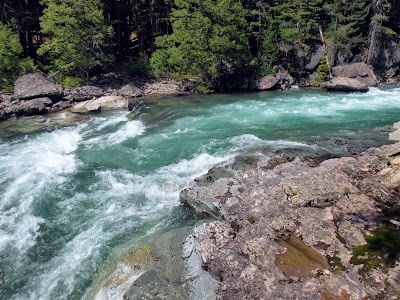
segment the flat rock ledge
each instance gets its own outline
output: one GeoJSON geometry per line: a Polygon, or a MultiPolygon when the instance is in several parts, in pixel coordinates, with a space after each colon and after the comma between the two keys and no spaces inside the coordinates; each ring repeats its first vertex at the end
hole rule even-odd
{"type": "Polygon", "coordinates": [[[369,89],[368,86],[357,79],[344,77],[335,77],[330,80],[326,85],[327,90],[330,91],[334,91],[353,92],[368,92],[369,89]]]}
{"type": "Polygon", "coordinates": [[[400,225],[400,143],[373,148],[357,156],[322,161],[299,156],[290,162],[279,163],[279,159],[272,157],[259,161],[249,168],[236,168],[235,164],[221,166],[198,178],[191,188],[181,191],[180,200],[198,212],[215,220],[195,226],[186,241],[192,241],[201,260],[202,269],[210,274],[217,284],[215,294],[203,299],[350,299],[391,299],[400,293],[400,264],[397,256],[390,264],[386,264],[387,254],[382,254],[381,261],[375,259],[373,268],[367,260],[358,264],[354,258],[365,259],[365,255],[358,257],[354,252],[356,247],[367,244],[368,237],[378,232],[383,225],[397,232],[400,225]]]}

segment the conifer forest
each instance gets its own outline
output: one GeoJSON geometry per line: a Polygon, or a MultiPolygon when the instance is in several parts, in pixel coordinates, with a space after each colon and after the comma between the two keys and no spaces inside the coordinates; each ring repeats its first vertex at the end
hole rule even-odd
{"type": "Polygon", "coordinates": [[[381,62],[391,45],[397,43],[400,37],[400,0],[394,0],[288,0],[136,0],[0,0],[0,84],[4,90],[9,89],[16,77],[29,71],[36,70],[51,76],[66,86],[78,86],[93,76],[115,69],[123,69],[133,76],[162,76],[180,80],[187,79],[197,81],[200,91],[222,90],[233,83],[240,83],[246,78],[274,74],[284,68],[295,78],[300,78],[304,72],[310,72],[304,66],[317,49],[323,49],[324,54],[314,72],[320,80],[324,80],[332,66],[349,62],[365,61],[377,70],[387,71],[381,62]]]}

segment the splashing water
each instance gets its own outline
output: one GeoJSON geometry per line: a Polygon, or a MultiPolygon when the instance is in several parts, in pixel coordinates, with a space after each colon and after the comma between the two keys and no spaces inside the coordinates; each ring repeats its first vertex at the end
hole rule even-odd
{"type": "Polygon", "coordinates": [[[274,93],[199,96],[154,100],[147,105],[134,120],[127,112],[104,113],[94,116],[88,124],[25,136],[18,136],[2,140],[0,146],[0,299],[80,299],[108,265],[118,265],[117,269],[128,274],[126,282],[113,290],[98,289],[97,299],[119,298],[138,274],[126,266],[117,263],[119,255],[131,246],[147,242],[160,233],[172,228],[193,223],[194,217],[179,204],[179,192],[196,177],[206,172],[210,167],[228,160],[241,153],[256,153],[264,149],[298,148],[307,151],[320,151],[337,155],[347,154],[332,141],[338,138],[348,138],[362,148],[388,143],[385,127],[400,119],[400,88],[372,89],[367,94],[334,94],[315,91],[294,91],[274,93]]]}

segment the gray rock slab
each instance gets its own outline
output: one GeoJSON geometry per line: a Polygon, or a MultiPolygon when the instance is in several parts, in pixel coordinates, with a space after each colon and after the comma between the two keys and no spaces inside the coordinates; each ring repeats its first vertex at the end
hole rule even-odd
{"type": "Polygon", "coordinates": [[[120,109],[127,107],[127,100],[119,96],[104,96],[97,99],[84,101],[77,103],[69,109],[71,112],[78,113],[95,112],[107,110],[120,109]]]}
{"type": "Polygon", "coordinates": [[[333,91],[352,92],[367,92],[369,89],[367,85],[356,79],[344,77],[335,77],[337,78],[332,78],[331,81],[327,83],[326,87],[328,91],[333,91]]]}
{"type": "Polygon", "coordinates": [[[30,99],[44,97],[53,97],[57,98],[61,97],[62,93],[62,89],[59,85],[55,84],[53,80],[42,75],[37,73],[31,73],[22,76],[18,78],[15,82],[14,87],[14,94],[17,98],[22,99],[30,99]]]}
{"type": "MultiPolygon", "coordinates": [[[[351,261],[355,247],[366,243],[365,237],[384,223],[385,218],[392,218],[392,214],[386,216],[382,205],[397,216],[400,211],[400,200],[396,191],[400,186],[400,167],[395,161],[400,159],[398,143],[376,148],[372,148],[356,156],[331,159],[315,164],[304,158],[296,158],[290,162],[281,161],[269,166],[261,159],[251,168],[237,169],[227,163],[225,173],[219,165],[215,177],[211,171],[197,179],[193,185],[181,192],[181,200],[197,211],[218,219],[213,222],[197,225],[194,229],[194,239],[188,239],[184,256],[194,253],[191,257],[194,261],[201,261],[203,268],[217,281],[216,290],[217,299],[354,299],[363,300],[368,294],[374,297],[380,295],[391,296],[385,293],[397,284],[386,280],[387,272],[383,269],[375,269],[367,273],[374,281],[365,280],[363,265],[354,265],[351,261]],[[284,272],[280,267],[286,261],[277,261],[277,256],[289,252],[288,262],[296,260],[300,269],[305,262],[297,257],[295,249],[283,245],[279,239],[293,235],[303,243],[326,258],[331,266],[314,269],[310,275],[284,272]]],[[[201,269],[192,267],[188,273],[191,278],[201,273],[201,269]]],[[[199,278],[197,287],[205,284],[199,278]]],[[[399,270],[391,269],[394,275],[399,270]]]]}
{"type": "Polygon", "coordinates": [[[389,134],[389,140],[398,141],[400,141],[400,129],[398,129],[394,132],[389,134]]]}
{"type": "Polygon", "coordinates": [[[355,63],[340,65],[332,68],[332,77],[343,77],[355,79],[359,80],[362,83],[368,86],[375,86],[379,81],[373,70],[373,68],[365,63],[359,62],[360,63],[355,63]]]}
{"type": "Polygon", "coordinates": [[[95,86],[83,86],[77,88],[65,90],[63,94],[67,97],[71,97],[74,101],[82,101],[89,100],[95,97],[97,98],[102,96],[104,95],[104,91],[100,88],[95,86]]]}

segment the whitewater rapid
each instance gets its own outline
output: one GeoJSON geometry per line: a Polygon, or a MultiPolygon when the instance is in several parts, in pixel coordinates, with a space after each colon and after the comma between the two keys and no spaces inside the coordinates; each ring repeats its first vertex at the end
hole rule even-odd
{"type": "Polygon", "coordinates": [[[112,291],[100,289],[87,298],[110,299],[120,296],[138,274],[127,266],[118,264],[118,257],[131,246],[148,242],[158,234],[172,228],[189,224],[196,219],[179,204],[179,192],[197,177],[213,166],[232,160],[237,154],[260,153],[265,149],[275,150],[290,148],[340,154],[331,140],[339,136],[358,140],[367,146],[379,145],[387,141],[387,133],[382,129],[400,119],[400,88],[371,89],[367,94],[335,94],[311,91],[230,95],[219,95],[179,98],[184,105],[174,105],[175,98],[149,104],[136,116],[123,111],[94,115],[89,123],[28,135],[22,135],[0,140],[0,255],[0,299],[81,299],[91,286],[114,272],[110,270],[102,274],[112,264],[129,275],[123,286],[112,291]]]}

